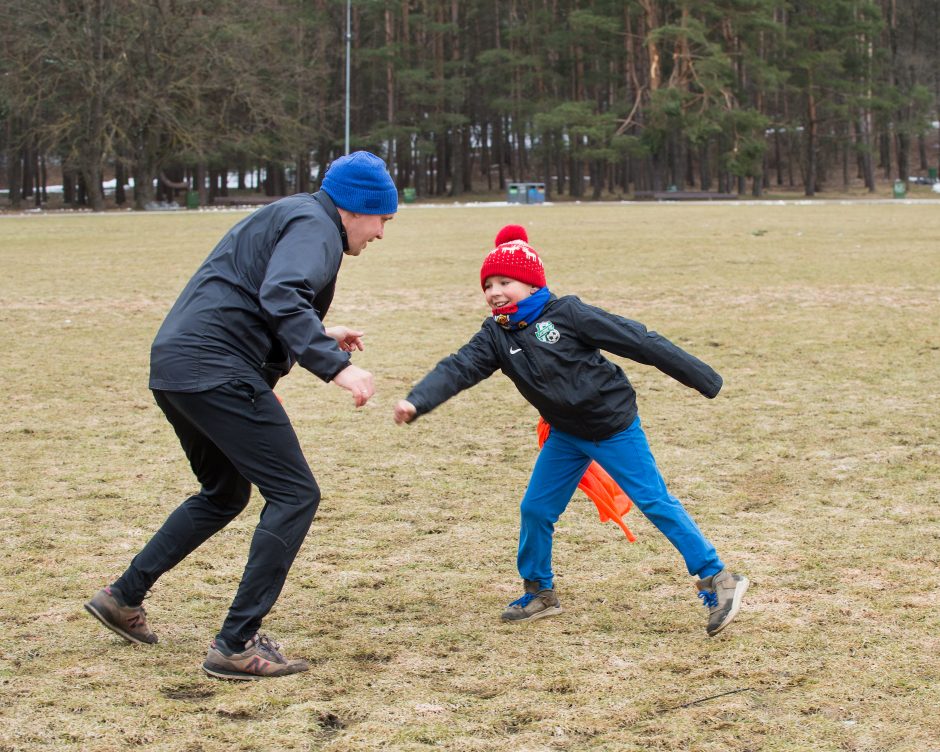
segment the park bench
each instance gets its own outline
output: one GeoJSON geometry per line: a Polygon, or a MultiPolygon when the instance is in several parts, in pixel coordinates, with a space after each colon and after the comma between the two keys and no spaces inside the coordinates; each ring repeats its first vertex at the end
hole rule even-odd
{"type": "Polygon", "coordinates": [[[731,193],[724,193],[705,191],[636,191],[634,194],[634,200],[676,201],[695,201],[732,200],[740,198],[737,194],[731,193]]]}
{"type": "Polygon", "coordinates": [[[283,198],[283,196],[268,196],[259,194],[253,195],[229,196],[215,196],[210,203],[214,206],[232,206],[265,205],[283,198]]]}

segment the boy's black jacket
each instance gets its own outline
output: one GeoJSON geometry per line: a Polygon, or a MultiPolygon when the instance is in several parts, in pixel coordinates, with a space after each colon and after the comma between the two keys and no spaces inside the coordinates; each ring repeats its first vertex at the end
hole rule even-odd
{"type": "Polygon", "coordinates": [[[488,317],[473,338],[456,353],[444,358],[410,393],[406,399],[416,407],[418,416],[427,413],[457,393],[476,384],[501,369],[550,425],[578,437],[598,442],[628,428],[637,416],[636,394],[622,369],[603,356],[601,350],[652,366],[709,398],[715,398],[722,386],[721,376],[706,364],[642,324],[586,304],[575,296],[551,297],[538,319],[521,330],[507,330],[488,317]]]}

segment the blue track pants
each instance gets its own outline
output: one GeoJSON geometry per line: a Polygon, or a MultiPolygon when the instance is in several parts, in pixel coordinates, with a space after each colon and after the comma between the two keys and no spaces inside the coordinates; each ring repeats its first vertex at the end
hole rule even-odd
{"type": "Polygon", "coordinates": [[[553,573],[551,563],[554,526],[568,504],[590,462],[595,460],[630,497],[634,504],[675,547],[683,557],[689,574],[707,577],[725,568],[714,547],[704,536],[679,501],[670,494],[657,467],[638,417],[629,428],[607,439],[596,443],[553,428],[538,457],[521,505],[521,525],[517,563],[522,579],[540,582],[543,588],[553,587],[553,573]]]}

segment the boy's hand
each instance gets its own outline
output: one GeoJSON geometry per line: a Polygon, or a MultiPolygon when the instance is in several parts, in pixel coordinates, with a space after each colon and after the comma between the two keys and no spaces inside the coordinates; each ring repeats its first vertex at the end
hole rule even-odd
{"type": "Polygon", "coordinates": [[[352,393],[356,408],[364,406],[374,394],[374,386],[373,377],[371,373],[354,365],[350,364],[333,377],[332,382],[352,393]]]}
{"type": "Polygon", "coordinates": [[[351,329],[344,326],[337,326],[333,327],[325,327],[324,331],[327,335],[336,340],[341,350],[346,352],[350,352],[355,349],[363,352],[364,348],[361,338],[364,336],[364,332],[351,329]]]}
{"type": "Polygon", "coordinates": [[[415,406],[406,400],[400,400],[396,405],[394,409],[394,419],[397,424],[409,423],[415,418],[417,410],[415,406]]]}

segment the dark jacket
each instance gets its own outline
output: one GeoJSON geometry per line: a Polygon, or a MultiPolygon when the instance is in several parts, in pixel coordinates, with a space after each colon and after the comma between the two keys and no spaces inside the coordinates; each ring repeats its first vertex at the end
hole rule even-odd
{"type": "Polygon", "coordinates": [[[628,428],[637,415],[636,394],[622,369],[600,354],[601,349],[655,368],[712,399],[722,387],[722,378],[711,367],[639,323],[586,304],[575,296],[551,297],[536,322],[520,330],[507,330],[488,317],[479,332],[456,353],[442,360],[406,397],[422,415],[461,391],[475,385],[500,368],[550,425],[577,437],[599,441],[628,428]]]}
{"type": "Polygon", "coordinates": [[[152,345],[150,385],[151,389],[186,392],[204,391],[234,379],[262,376],[271,386],[296,362],[327,382],[348,365],[350,357],[324,331],[322,321],[330,305],[346,242],[339,214],[328,194],[296,194],[268,205],[247,216],[225,235],[185,287],[160,328],[152,345]]]}

